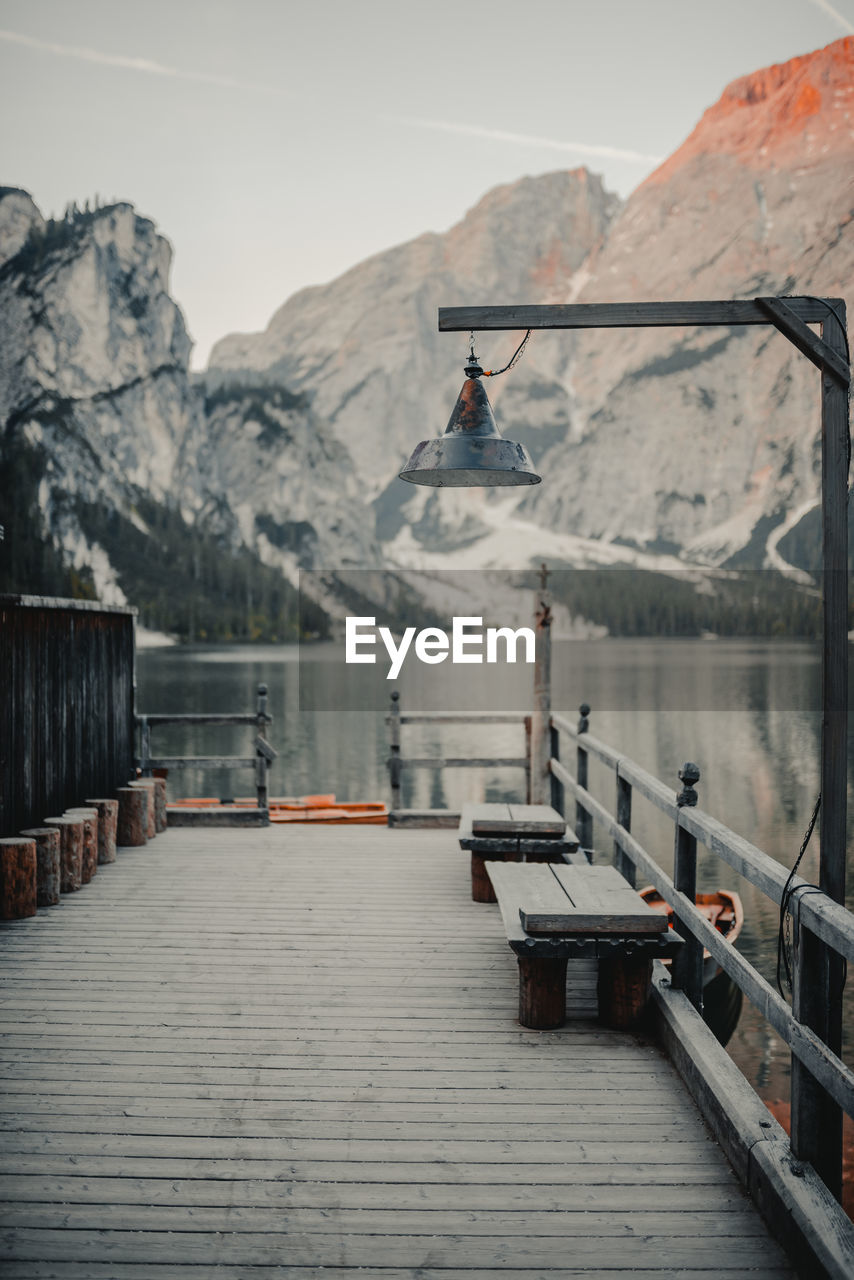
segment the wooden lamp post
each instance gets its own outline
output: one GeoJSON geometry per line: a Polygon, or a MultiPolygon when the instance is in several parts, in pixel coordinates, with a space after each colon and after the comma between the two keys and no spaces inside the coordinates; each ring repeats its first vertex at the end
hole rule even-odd
{"type": "MultiPolygon", "coordinates": [[[[837,904],[845,902],[848,666],[847,645],[847,505],[849,454],[849,368],[845,303],[842,299],[799,296],[742,300],[439,308],[440,332],[499,330],[769,325],[775,327],[821,370],[821,496],[823,561],[822,584],[823,614],[821,764],[820,887],[837,904]],[[818,335],[809,325],[819,325],[818,335]]],[[[797,1158],[811,1162],[838,1199],[841,1189],[842,1113],[793,1054],[792,1061],[792,1149],[797,1158]]],[[[794,1015],[814,1030],[836,1055],[841,1054],[843,963],[813,934],[801,928],[794,991],[794,1015]]],[[[538,727],[546,741],[532,745],[532,759],[549,761],[548,723],[538,727]]]]}

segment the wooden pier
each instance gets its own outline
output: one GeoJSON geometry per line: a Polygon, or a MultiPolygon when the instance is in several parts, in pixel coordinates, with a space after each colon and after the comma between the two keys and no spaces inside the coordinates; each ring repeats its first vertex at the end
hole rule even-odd
{"type": "Polygon", "coordinates": [[[665,1055],[653,1040],[604,1030],[594,1020],[593,975],[583,965],[569,978],[572,1019],[559,1032],[526,1032],[517,1025],[517,973],[496,906],[471,902],[468,863],[451,831],[302,828],[243,831],[178,829],[120,855],[89,886],[38,917],[2,926],[2,1272],[5,1278],[267,1277],[501,1280],[580,1277],[775,1277],[793,1274],[665,1055]]]}

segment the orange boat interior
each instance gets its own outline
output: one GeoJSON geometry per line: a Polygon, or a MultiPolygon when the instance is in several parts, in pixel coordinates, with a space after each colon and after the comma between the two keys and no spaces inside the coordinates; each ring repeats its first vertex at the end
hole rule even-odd
{"type": "MultiPolygon", "coordinates": [[[[270,822],[274,824],[295,823],[386,825],[388,814],[387,806],[382,802],[338,802],[332,793],[296,797],[274,798],[269,801],[270,822]]],[[[192,808],[202,808],[226,806],[256,808],[257,800],[253,797],[241,797],[233,799],[224,799],[216,797],[173,799],[169,806],[192,808]]]]}
{"type": "MultiPolygon", "coordinates": [[[[739,895],[734,891],[721,889],[713,892],[696,894],[696,907],[728,941],[734,942],[740,933],[744,918],[743,906],[739,895]]],[[[674,914],[672,909],[653,886],[649,886],[639,891],[640,895],[652,909],[667,914],[669,922],[672,926],[674,914]]],[[[704,949],[704,956],[708,956],[709,952],[704,949]]]]}

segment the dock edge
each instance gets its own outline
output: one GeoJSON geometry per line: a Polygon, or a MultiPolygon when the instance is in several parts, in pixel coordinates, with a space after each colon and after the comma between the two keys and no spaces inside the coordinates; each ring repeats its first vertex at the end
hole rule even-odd
{"type": "Polygon", "coordinates": [[[847,1280],[854,1274],[854,1225],[809,1165],[793,1159],[787,1134],[769,1111],[682,992],[672,989],[667,969],[658,961],[654,963],[651,1006],[653,1023],[663,1045],[748,1194],[754,1202],[773,1235],[787,1251],[795,1265],[805,1275],[847,1280]]]}

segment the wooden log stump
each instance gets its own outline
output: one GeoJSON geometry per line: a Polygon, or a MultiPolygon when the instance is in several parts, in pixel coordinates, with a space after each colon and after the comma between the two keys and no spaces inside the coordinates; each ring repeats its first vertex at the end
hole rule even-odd
{"type": "Polygon", "coordinates": [[[98,864],[102,865],[115,862],[116,858],[116,830],[118,811],[118,801],[114,799],[87,799],[85,803],[90,807],[97,809],[99,816],[99,823],[98,864]]]}
{"type": "Polygon", "coordinates": [[[164,832],[167,828],[167,787],[166,778],[155,775],[154,779],[155,785],[155,827],[158,834],[164,832]]]}
{"type": "Polygon", "coordinates": [[[597,989],[599,1020],[611,1029],[625,1030],[635,1029],[642,1022],[649,998],[652,970],[652,959],[645,955],[617,955],[599,958],[597,989]]]}
{"type": "Polygon", "coordinates": [[[40,827],[21,831],[21,836],[34,841],[36,845],[37,873],[37,907],[44,907],[57,904],[60,899],[60,831],[54,827],[40,827]]]}
{"type": "Polygon", "coordinates": [[[146,790],[132,786],[117,789],[118,807],[116,839],[118,847],[135,847],[145,845],[147,841],[148,794],[146,790]]]}
{"type": "Polygon", "coordinates": [[[67,893],[80,890],[82,881],[82,856],[84,832],[82,820],[70,817],[48,817],[43,820],[43,826],[58,828],[60,833],[60,893],[67,893]]]}
{"type": "Polygon", "coordinates": [[[157,835],[156,816],[156,802],[155,798],[156,784],[154,778],[141,778],[132,781],[128,784],[133,788],[137,788],[145,793],[147,806],[146,815],[146,835],[149,840],[157,835]]]}
{"type": "Polygon", "coordinates": [[[518,959],[519,971],[519,1021],[523,1026],[533,1029],[553,1029],[563,1025],[566,1015],[566,989],[567,959],[529,957],[520,955],[518,959]]]}
{"type": "Polygon", "coordinates": [[[99,833],[99,817],[97,809],[92,807],[76,807],[66,810],[65,816],[81,819],[84,825],[81,872],[81,884],[89,883],[97,872],[99,833]]]}
{"type": "Polygon", "coordinates": [[[37,858],[35,841],[21,836],[0,838],[0,918],[7,920],[26,918],[37,914],[37,858]]]}

